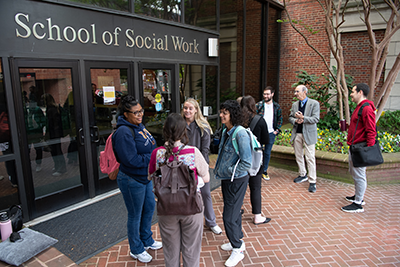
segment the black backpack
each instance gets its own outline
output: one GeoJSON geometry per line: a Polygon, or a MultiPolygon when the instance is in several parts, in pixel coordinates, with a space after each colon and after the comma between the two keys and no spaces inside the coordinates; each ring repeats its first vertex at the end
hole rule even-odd
{"type": "Polygon", "coordinates": [[[202,198],[200,192],[197,192],[197,183],[194,172],[186,165],[182,161],[178,161],[178,155],[184,146],[183,144],[176,153],[173,153],[174,159],[171,163],[165,158],[165,164],[160,167],[153,176],[155,194],[158,198],[157,203],[157,215],[193,215],[202,212],[203,204],[202,198]]]}

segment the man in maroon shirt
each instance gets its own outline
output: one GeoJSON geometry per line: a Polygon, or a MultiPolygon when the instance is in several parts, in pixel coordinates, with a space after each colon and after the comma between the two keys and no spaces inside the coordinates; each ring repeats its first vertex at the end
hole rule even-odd
{"type": "MultiPolygon", "coordinates": [[[[368,146],[373,146],[375,143],[376,133],[375,112],[375,107],[372,101],[368,100],[367,96],[370,90],[369,86],[361,82],[352,88],[351,98],[357,105],[351,117],[350,125],[348,130],[347,143],[350,147],[353,141],[354,144],[362,142],[366,142],[368,146]],[[366,103],[370,104],[363,107],[362,116],[361,116],[357,126],[358,112],[361,106],[366,103]]],[[[350,197],[348,195],[345,199],[353,203],[342,208],[343,211],[353,213],[364,212],[362,205],[366,204],[363,199],[367,186],[366,171],[366,167],[354,167],[349,149],[349,171],[353,178],[355,185],[355,195],[350,197]]]]}

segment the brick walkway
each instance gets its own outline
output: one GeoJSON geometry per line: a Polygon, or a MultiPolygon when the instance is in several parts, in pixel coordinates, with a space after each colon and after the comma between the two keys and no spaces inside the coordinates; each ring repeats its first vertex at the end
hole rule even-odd
{"type": "MultiPolygon", "coordinates": [[[[321,179],[317,183],[317,192],[313,194],[307,192],[308,183],[294,184],[292,179],[298,175],[294,172],[270,167],[271,181],[262,181],[263,207],[263,213],[273,220],[268,224],[256,226],[252,223],[251,207],[248,192],[245,198],[243,220],[244,240],[246,244],[246,251],[244,260],[236,266],[384,266],[400,266],[400,185],[374,185],[368,187],[365,197],[366,204],[364,213],[352,214],[342,212],[340,208],[348,203],[343,196],[354,194],[354,185],[321,179]]],[[[102,252],[79,265],[85,267],[105,267],[164,266],[162,250],[149,252],[154,258],[150,264],[143,264],[129,257],[128,242],[124,241],[102,252]]],[[[213,234],[209,229],[205,229],[201,257],[201,267],[223,266],[230,253],[221,250],[219,246],[228,241],[224,233],[218,236],[213,234]]],[[[28,262],[25,266],[31,267],[42,266],[55,267],[76,265],[53,247],[28,262]]],[[[213,201],[218,223],[223,228],[222,218],[223,204],[221,190],[218,188],[212,192],[213,201]]],[[[157,223],[152,228],[156,240],[160,240],[160,236],[157,223]]],[[[0,262],[0,267],[7,266],[0,262]]]]}
{"type": "MultiPolygon", "coordinates": [[[[343,197],[347,195],[354,195],[354,185],[320,179],[317,183],[317,192],[313,194],[307,192],[308,183],[294,184],[293,179],[298,175],[294,172],[270,167],[271,181],[263,181],[263,213],[272,218],[271,222],[265,225],[255,226],[252,222],[251,208],[248,191],[245,198],[243,222],[244,236],[246,247],[245,259],[236,266],[393,266],[400,266],[400,185],[376,185],[368,187],[365,197],[366,204],[364,213],[354,214],[345,213],[339,209],[343,206],[349,204],[343,197]]],[[[88,267],[164,266],[162,250],[149,252],[154,258],[152,262],[146,265],[130,258],[127,239],[79,265],[88,267]]],[[[213,234],[209,229],[205,229],[201,257],[201,267],[223,266],[230,253],[221,250],[219,246],[228,241],[224,233],[218,236],[213,234]]],[[[218,223],[222,227],[223,200],[220,187],[212,192],[213,201],[218,223]]],[[[160,240],[158,225],[153,225],[154,238],[160,240]]]]}

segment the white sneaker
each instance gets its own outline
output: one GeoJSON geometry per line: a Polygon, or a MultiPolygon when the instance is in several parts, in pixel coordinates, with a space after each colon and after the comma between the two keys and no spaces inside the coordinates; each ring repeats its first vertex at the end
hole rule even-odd
{"type": "Polygon", "coordinates": [[[213,233],[218,235],[222,233],[222,229],[217,225],[216,226],[210,227],[210,228],[213,233]]]}
{"type": "Polygon", "coordinates": [[[152,257],[146,250],[141,253],[139,254],[134,254],[130,252],[130,256],[133,258],[138,260],[143,263],[147,263],[151,261],[152,259],[152,257]]]}
{"type": "Polygon", "coordinates": [[[231,251],[233,248],[230,242],[222,245],[221,244],[221,249],[225,251],[231,251]]]}
{"type": "Polygon", "coordinates": [[[36,167],[36,172],[40,172],[42,169],[41,165],[39,163],[36,167]]]}
{"type": "Polygon", "coordinates": [[[233,267],[237,265],[239,262],[243,260],[244,256],[244,250],[243,250],[240,248],[236,249],[234,249],[233,248],[232,253],[226,262],[225,261],[225,266],[229,267],[233,267]]]}
{"type": "Polygon", "coordinates": [[[155,250],[161,249],[163,245],[162,246],[162,242],[154,241],[154,242],[151,246],[145,247],[144,246],[145,250],[146,250],[150,249],[155,250]]]}
{"type": "MultiPolygon", "coordinates": [[[[225,251],[232,251],[233,249],[233,248],[230,242],[222,245],[221,244],[221,249],[225,251]]],[[[242,244],[240,248],[241,250],[245,250],[245,244],[242,240],[242,244]]]]}

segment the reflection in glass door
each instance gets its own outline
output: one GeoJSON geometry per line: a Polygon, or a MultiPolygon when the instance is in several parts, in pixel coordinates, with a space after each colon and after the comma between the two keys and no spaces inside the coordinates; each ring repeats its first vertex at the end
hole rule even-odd
{"type": "Polygon", "coordinates": [[[172,110],[172,87],[170,81],[171,77],[171,70],[165,69],[142,69],[144,107],[145,111],[144,122],[146,129],[150,131],[150,132],[156,140],[158,146],[163,145],[164,142],[162,137],[163,125],[166,118],[172,110]]]}
{"type": "MultiPolygon", "coordinates": [[[[99,138],[96,143],[97,158],[99,158],[100,152],[104,150],[106,141],[108,137],[116,126],[116,122],[117,108],[122,96],[126,95],[128,92],[128,76],[127,78],[128,69],[124,68],[104,69],[95,69],[90,69],[91,79],[91,87],[93,99],[93,109],[95,125],[99,132],[99,138]]],[[[100,168],[98,168],[98,174],[100,180],[104,179],[108,180],[108,175],[101,172],[100,168]]]]}
{"type": "MultiPolygon", "coordinates": [[[[9,160],[1,162],[0,163],[0,210],[4,210],[15,204],[20,204],[18,192],[18,185],[16,169],[14,160],[9,160]]],[[[3,78],[2,63],[0,59],[0,155],[6,155],[14,153],[12,142],[12,136],[10,131],[9,118],[9,111],[6,99],[6,96],[3,78]]]]}
{"type": "Polygon", "coordinates": [[[34,187],[35,197],[38,198],[71,188],[82,185],[80,176],[78,151],[76,140],[76,127],[74,109],[74,101],[71,69],[20,68],[19,73],[22,95],[23,109],[27,134],[30,163],[34,187]]]}

